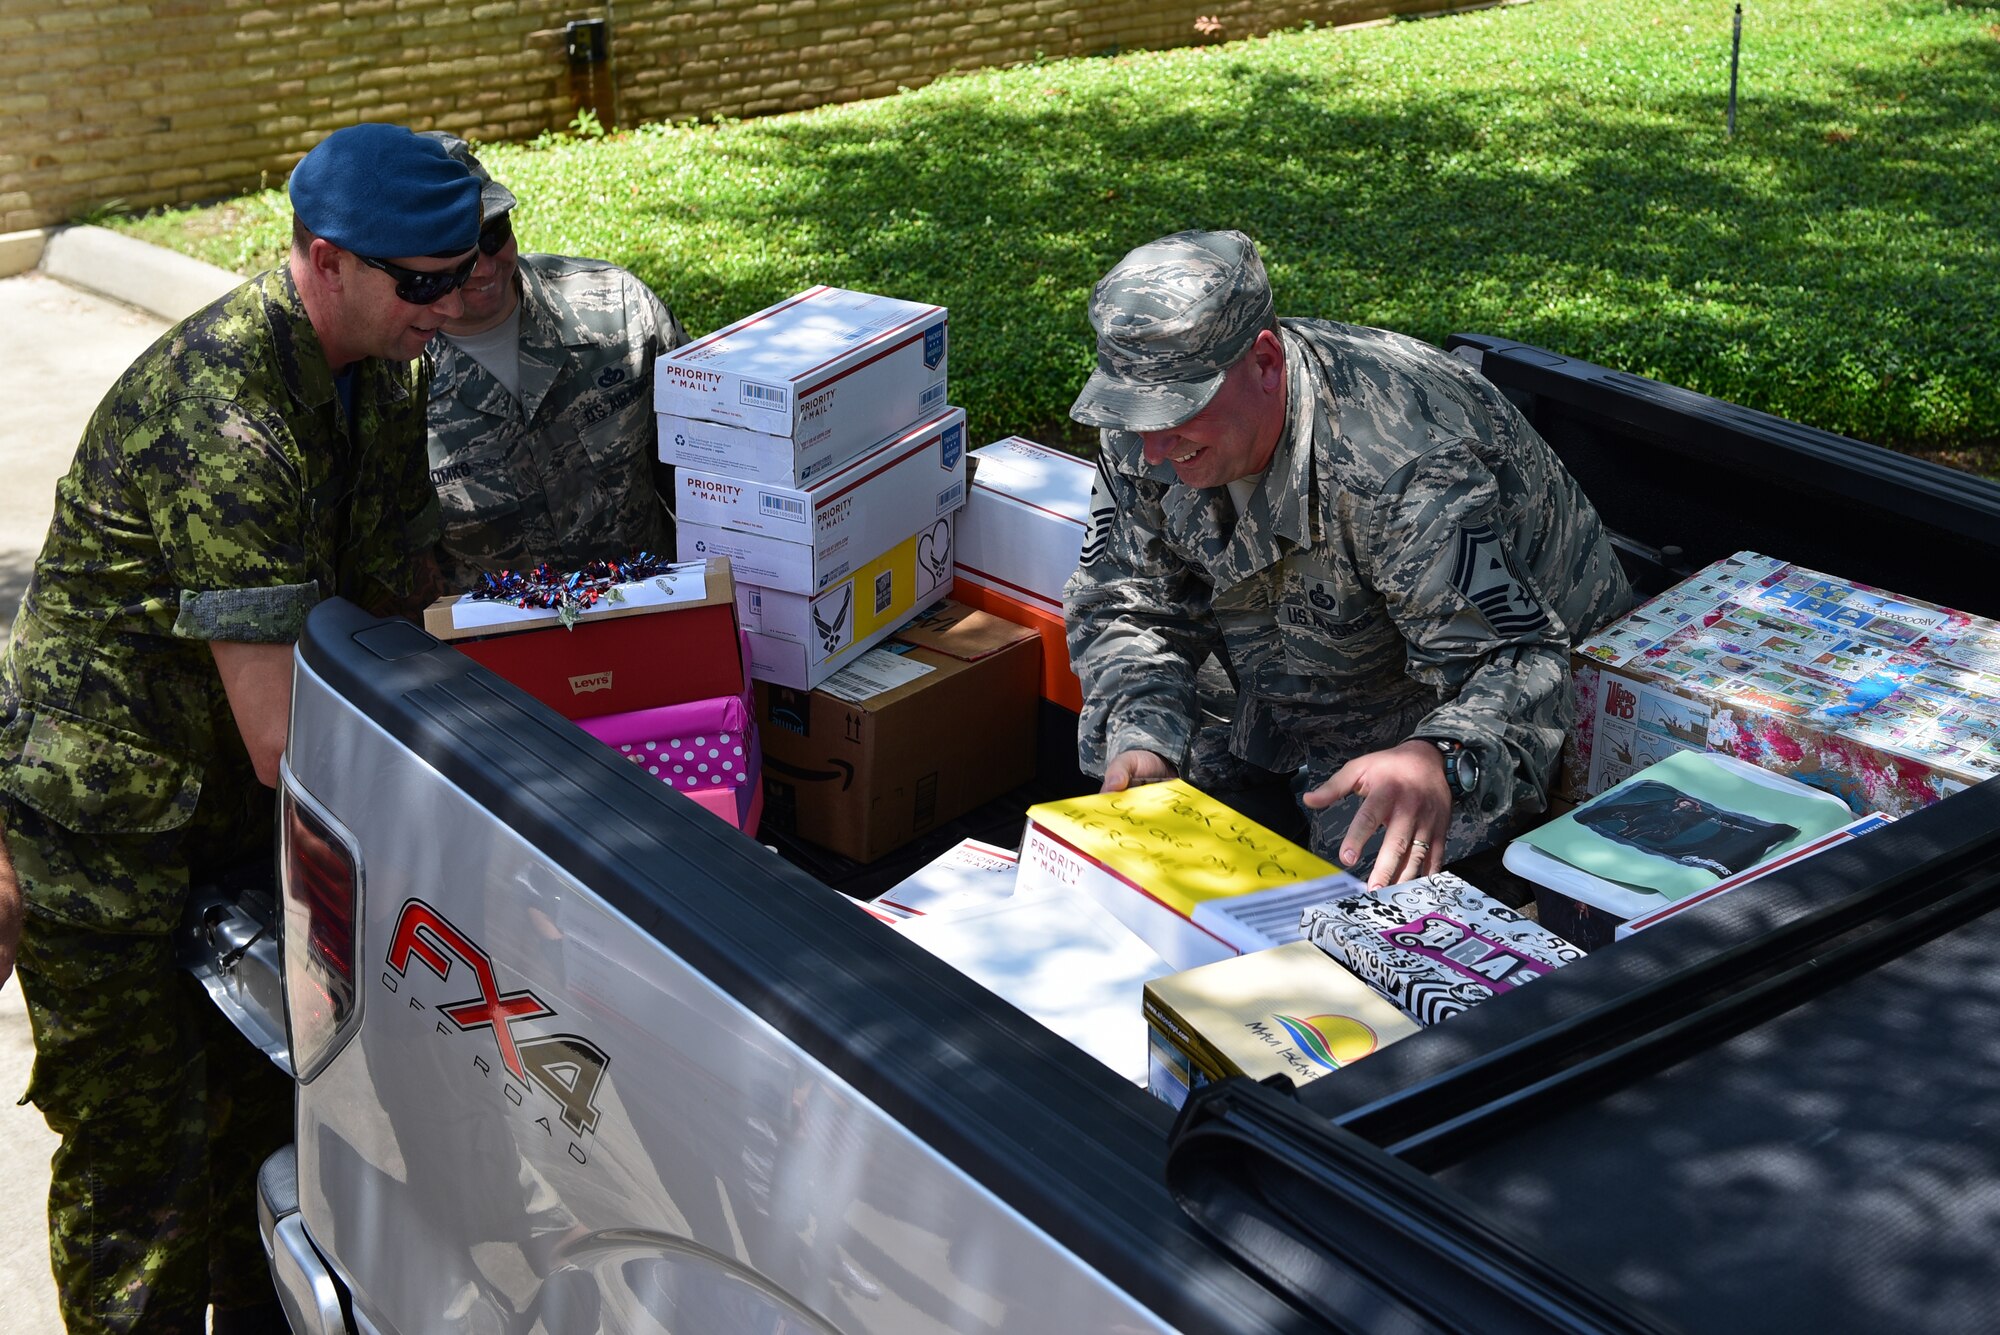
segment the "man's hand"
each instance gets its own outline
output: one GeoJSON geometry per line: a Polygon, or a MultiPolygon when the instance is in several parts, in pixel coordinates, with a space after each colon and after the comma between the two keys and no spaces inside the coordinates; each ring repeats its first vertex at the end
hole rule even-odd
{"type": "Polygon", "coordinates": [[[213,641],[209,643],[236,723],[248,751],[260,783],[276,788],[279,777],[279,764],[287,739],[291,698],[293,645],[213,641]]]}
{"type": "Polygon", "coordinates": [[[1122,791],[1134,785],[1170,780],[1178,777],[1174,767],[1158,754],[1144,750],[1131,750],[1115,755],[1107,765],[1100,793],[1108,793],[1122,791]]]}
{"type": "Polygon", "coordinates": [[[1371,889],[1433,873],[1441,868],[1451,818],[1452,796],[1444,773],[1442,753],[1428,741],[1415,740],[1355,758],[1301,799],[1308,808],[1324,809],[1356,792],[1364,798],[1342,841],[1338,859],[1343,866],[1352,866],[1369,838],[1380,828],[1384,835],[1368,882],[1371,889]]]}

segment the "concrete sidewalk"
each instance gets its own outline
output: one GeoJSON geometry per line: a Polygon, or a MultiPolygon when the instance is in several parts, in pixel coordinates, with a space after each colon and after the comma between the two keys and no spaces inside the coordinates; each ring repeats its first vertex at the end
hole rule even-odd
{"type": "MultiPolygon", "coordinates": [[[[0,278],[0,402],[9,405],[0,443],[0,644],[4,644],[52,512],[55,483],[67,469],[84,425],[112,382],[170,323],[205,303],[204,290],[238,281],[218,270],[190,275],[185,259],[121,237],[108,249],[86,236],[81,246],[65,243],[43,251],[51,268],[0,278]],[[80,266],[93,285],[121,291],[128,300],[167,306],[169,311],[145,310],[57,281],[66,264],[80,266]]],[[[0,1331],[10,1335],[62,1335],[46,1247],[46,1198],[50,1156],[58,1142],[34,1108],[14,1106],[28,1081],[34,1051],[19,985],[10,979],[0,991],[0,1180],[9,1186],[0,1199],[0,1297],[0,1331]]]]}

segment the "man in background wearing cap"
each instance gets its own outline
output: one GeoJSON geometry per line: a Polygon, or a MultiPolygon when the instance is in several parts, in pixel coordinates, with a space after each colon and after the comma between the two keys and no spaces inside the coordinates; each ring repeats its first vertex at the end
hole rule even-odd
{"type": "Polygon", "coordinates": [[[1630,592],[1595,510],[1545,443],[1491,383],[1440,350],[1394,333],[1323,321],[1278,319],[1255,244],[1239,232],[1182,232],[1131,251],[1095,288],[1090,306],[1099,364],[1072,409],[1074,419],[1103,429],[1089,532],[1066,594],[1069,643],[1085,699],[1079,739],[1082,764],[1111,790],[1184,773],[1197,752],[1196,671],[1214,651],[1238,688],[1227,751],[1263,771],[1295,776],[1316,852],[1386,884],[1428,873],[1495,840],[1546,803],[1546,790],[1571,713],[1568,646],[1628,606],[1630,592]]]}
{"type": "Polygon", "coordinates": [[[332,133],[300,162],[289,183],[296,228],[287,266],[255,277],[167,332],[125,372],[101,402],[57,491],[55,514],[0,669],[0,809],[27,908],[17,964],[38,1051],[28,1095],[63,1140],[52,1161],[49,1250],[69,1331],[202,1331],[212,1303],[215,1331],[284,1330],[256,1229],[254,1178],[264,1158],[291,1137],[292,1085],[175,969],[172,937],[191,883],[273,856],[275,785],[288,722],[292,649],[310,607],[337,593],[378,611],[414,610],[437,531],[436,504],[422,467],[426,380],[417,357],[459,305],[456,288],[473,269],[480,216],[478,183],[438,145],[393,125],[359,125],[332,133]]]}
{"type": "Polygon", "coordinates": [[[520,253],[510,225],[515,195],[491,178],[462,139],[432,131],[431,135],[482,181],[481,260],[462,292],[464,308],[427,352],[433,371],[428,419],[430,476],[443,510],[442,564],[450,586],[469,589],[482,573],[527,567],[545,561],[560,571],[641,549],[671,556],[673,543],[669,514],[655,481],[657,457],[653,393],[654,359],[686,341],[686,334],[667,306],[636,276],[606,261],[520,253]]]}

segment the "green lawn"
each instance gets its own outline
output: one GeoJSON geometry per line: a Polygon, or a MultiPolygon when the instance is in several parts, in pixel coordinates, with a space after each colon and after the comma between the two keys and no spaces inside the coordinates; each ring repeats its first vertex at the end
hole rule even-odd
{"type": "MultiPolygon", "coordinates": [[[[1074,441],[1065,411],[1092,360],[1084,303],[1093,280],[1129,247],[1183,226],[1240,227],[1261,242],[1283,312],[1385,326],[1437,341],[1458,330],[1507,335],[2000,476],[2000,8],[1947,0],[1751,0],[1746,7],[1737,136],[1724,135],[1731,13],[1727,0],[1539,0],[1532,4],[1343,33],[1302,32],[1190,50],[1074,60],[961,77],[887,100],[773,118],[482,149],[485,163],[516,192],[524,248],[609,257],[645,277],[698,334],[818,281],[940,303],[952,308],[954,394],[981,441],[1012,432],[1074,441]]],[[[278,258],[289,222],[281,192],[118,225],[246,273],[278,258]]]]}

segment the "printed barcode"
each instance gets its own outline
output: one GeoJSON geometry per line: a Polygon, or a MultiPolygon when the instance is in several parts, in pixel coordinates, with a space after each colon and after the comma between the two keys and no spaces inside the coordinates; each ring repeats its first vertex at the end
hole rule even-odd
{"type": "Polygon", "coordinates": [[[946,394],[947,382],[942,381],[924,390],[920,396],[920,408],[926,409],[943,400],[946,394]]]}
{"type": "Polygon", "coordinates": [[[885,571],[877,576],[875,584],[875,614],[879,616],[887,611],[893,605],[893,571],[885,571]]]}
{"type": "Polygon", "coordinates": [[[938,494],[936,505],[936,511],[942,513],[954,508],[959,504],[962,494],[962,484],[955,483],[938,494]]]}
{"type": "Polygon", "coordinates": [[[743,381],[740,386],[741,402],[751,405],[782,409],[786,407],[789,401],[789,389],[782,387],[765,385],[757,382],[743,381]]]}
{"type": "Polygon", "coordinates": [[[797,498],[760,493],[760,512],[771,516],[803,522],[805,518],[805,502],[797,498]]]}

